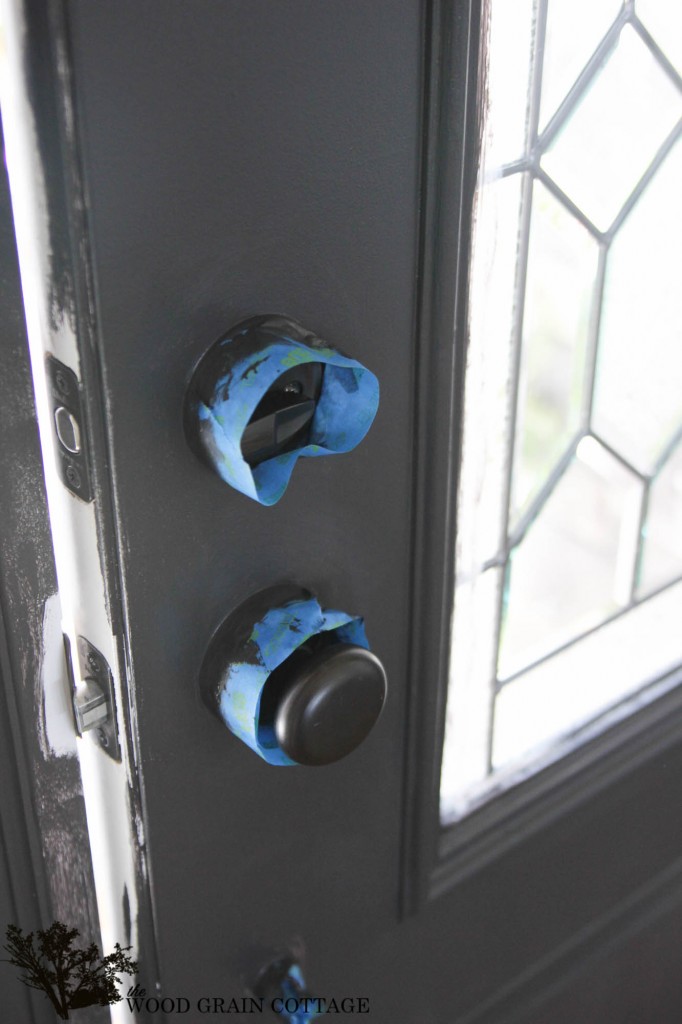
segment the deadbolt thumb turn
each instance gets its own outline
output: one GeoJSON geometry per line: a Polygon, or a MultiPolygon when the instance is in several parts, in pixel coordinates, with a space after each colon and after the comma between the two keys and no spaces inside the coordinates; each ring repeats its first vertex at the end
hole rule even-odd
{"type": "Polygon", "coordinates": [[[241,321],[206,352],[192,376],[185,403],[185,431],[193,451],[229,485],[265,506],[275,504],[285,491],[298,458],[349,452],[364,438],[376,414],[379,398],[378,378],[357,361],[342,354],[288,317],[267,314],[241,321]]]}
{"type": "Polygon", "coordinates": [[[200,679],[203,698],[230,731],[270,764],[319,766],[337,761],[353,751],[369,734],[382,710],[386,694],[386,676],[380,661],[369,649],[362,619],[334,610],[323,610],[311,593],[294,585],[284,585],[258,593],[234,611],[215,633],[203,664],[200,679]]]}

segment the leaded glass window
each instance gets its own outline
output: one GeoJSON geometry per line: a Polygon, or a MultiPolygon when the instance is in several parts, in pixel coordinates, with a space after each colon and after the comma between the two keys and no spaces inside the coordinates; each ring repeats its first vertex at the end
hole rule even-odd
{"type": "Polygon", "coordinates": [[[463,447],[458,496],[456,574],[450,684],[441,792],[443,820],[457,818],[501,786],[509,785],[679,681],[682,658],[682,208],[682,5],[668,0],[491,0],[484,154],[477,195],[470,293],[470,340],[466,372],[463,447]]]}

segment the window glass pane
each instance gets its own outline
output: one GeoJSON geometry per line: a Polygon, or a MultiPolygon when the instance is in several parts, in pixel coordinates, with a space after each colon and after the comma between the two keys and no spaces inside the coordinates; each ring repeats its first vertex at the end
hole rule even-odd
{"type": "Polygon", "coordinates": [[[469,575],[478,572],[483,564],[495,556],[500,546],[506,515],[505,483],[508,470],[508,449],[512,441],[515,348],[514,325],[518,313],[517,258],[521,229],[521,205],[524,180],[520,174],[490,182],[481,195],[477,218],[480,229],[474,244],[473,263],[477,269],[472,282],[472,328],[481,342],[469,347],[468,356],[461,475],[463,491],[479,493],[482,499],[477,507],[467,502],[461,503],[458,514],[457,559],[464,572],[467,565],[469,575]],[[493,403],[485,399],[490,392],[499,396],[499,402],[493,403]],[[490,293],[495,295],[495,302],[486,301],[490,293]]]}
{"type": "Polygon", "coordinates": [[[540,122],[541,129],[555,112],[620,11],[622,0],[574,0],[569,5],[563,0],[549,0],[544,51],[540,122]]]}
{"type": "Polygon", "coordinates": [[[633,29],[626,25],[612,55],[590,85],[573,113],[542,159],[542,166],[569,197],[601,231],[609,227],[682,113],[678,90],[633,29]]]}
{"type": "Polygon", "coordinates": [[[462,451],[458,489],[454,611],[441,796],[442,820],[451,821],[678,682],[682,672],[682,360],[679,239],[682,149],[675,123],[682,114],[682,94],[657,46],[646,44],[632,8],[600,0],[579,16],[573,0],[534,0],[514,30],[508,0],[491,0],[492,46],[484,156],[477,195],[470,286],[470,341],[467,354],[462,451]],[[580,45],[560,59],[562,26],[585,33],[580,45]],[[544,137],[540,132],[542,111],[553,120],[544,137]],[[603,39],[602,66],[589,59],[603,39]],[[561,67],[541,67],[554,54],[561,67]]]}
{"type": "Polygon", "coordinates": [[[537,181],[533,191],[522,338],[521,372],[518,387],[517,439],[512,490],[512,523],[541,489],[548,475],[571,444],[580,425],[588,331],[598,263],[598,247],[594,237],[537,181]]]}
{"type": "Polygon", "coordinates": [[[682,584],[678,584],[620,617],[503,687],[497,699],[492,763],[496,769],[506,766],[553,743],[562,736],[567,737],[606,708],[623,700],[676,667],[680,660],[679,626],[682,619],[682,584]]]}
{"type": "Polygon", "coordinates": [[[503,679],[602,621],[630,600],[643,488],[641,480],[589,436],[580,441],[575,459],[571,461],[521,542],[510,553],[500,647],[499,675],[503,679]]]}
{"type": "Polygon", "coordinates": [[[639,596],[645,596],[676,578],[682,576],[682,442],[678,442],[666,459],[652,482],[644,521],[642,558],[638,590],[639,596]]]}
{"type": "Polygon", "coordinates": [[[516,0],[501,6],[490,26],[489,47],[490,107],[486,124],[487,138],[488,167],[492,169],[524,156],[528,127],[530,77],[535,26],[535,0],[516,0]]]}
{"type": "Polygon", "coordinates": [[[674,0],[636,0],[636,12],[643,24],[667,57],[676,68],[678,72],[682,74],[682,4],[674,0]]]}
{"type": "Polygon", "coordinates": [[[642,472],[652,473],[667,444],[682,424],[682,142],[678,143],[663,163],[614,238],[608,254],[593,419],[595,431],[642,472]]]}
{"type": "Polygon", "coordinates": [[[454,621],[451,666],[451,683],[448,698],[448,727],[442,767],[444,810],[455,799],[464,798],[488,778],[492,721],[497,638],[490,624],[495,622],[502,596],[503,574],[500,568],[491,568],[459,584],[454,595],[457,611],[454,621]]]}

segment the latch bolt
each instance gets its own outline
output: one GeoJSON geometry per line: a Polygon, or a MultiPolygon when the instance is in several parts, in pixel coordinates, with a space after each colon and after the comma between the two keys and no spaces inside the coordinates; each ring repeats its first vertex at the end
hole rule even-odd
{"type": "Polygon", "coordinates": [[[83,684],[77,687],[74,697],[74,705],[77,727],[80,734],[103,724],[109,716],[109,709],[106,696],[100,685],[94,679],[86,679],[83,684]]]}

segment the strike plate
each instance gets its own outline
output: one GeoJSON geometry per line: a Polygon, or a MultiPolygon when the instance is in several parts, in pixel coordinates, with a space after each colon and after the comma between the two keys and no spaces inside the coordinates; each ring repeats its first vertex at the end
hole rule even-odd
{"type": "MultiPolygon", "coordinates": [[[[118,737],[114,686],[112,673],[105,657],[84,637],[78,636],[77,646],[80,686],[71,677],[72,698],[77,732],[81,735],[87,730],[91,734],[93,739],[107,755],[117,762],[121,762],[121,752],[118,737]],[[88,704],[83,702],[83,692],[90,684],[94,684],[91,688],[98,691],[103,695],[106,708],[106,716],[98,712],[99,721],[91,729],[83,718],[88,712],[88,704]]],[[[67,665],[71,666],[68,638],[64,637],[67,650],[67,665]]]]}
{"type": "Polygon", "coordinates": [[[80,395],[80,385],[78,379],[72,370],[52,356],[47,356],[47,366],[52,412],[52,425],[57,447],[59,472],[64,485],[76,496],[88,503],[93,499],[88,467],[88,456],[80,395]]]}

